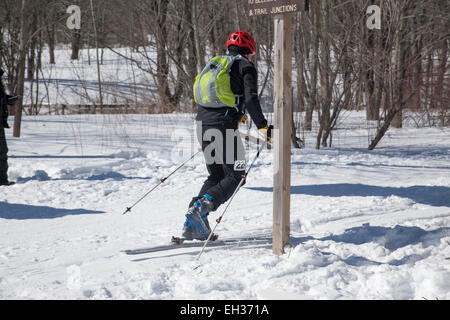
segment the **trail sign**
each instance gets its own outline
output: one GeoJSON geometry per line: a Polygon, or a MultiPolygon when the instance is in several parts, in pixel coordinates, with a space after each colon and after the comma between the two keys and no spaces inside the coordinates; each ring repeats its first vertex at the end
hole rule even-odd
{"type": "Polygon", "coordinates": [[[273,14],[279,14],[290,13],[300,11],[308,11],[308,0],[248,0],[248,16],[255,16],[273,14]]]}

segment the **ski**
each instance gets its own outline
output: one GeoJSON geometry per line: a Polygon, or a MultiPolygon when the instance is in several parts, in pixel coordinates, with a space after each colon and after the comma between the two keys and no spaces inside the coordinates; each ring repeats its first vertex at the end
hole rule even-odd
{"type": "MultiPolygon", "coordinates": [[[[182,237],[180,237],[172,236],[171,243],[174,245],[178,245],[182,244],[186,241],[191,241],[182,237]]],[[[210,238],[210,242],[216,241],[218,239],[218,235],[213,235],[211,239],[210,238]]]]}
{"type": "MultiPolygon", "coordinates": [[[[181,238],[173,237],[172,239],[172,243],[167,245],[163,245],[143,248],[123,250],[125,251],[122,251],[128,255],[136,255],[140,254],[158,252],[162,251],[173,250],[183,248],[200,248],[204,246],[204,241],[186,241],[181,238]]],[[[255,237],[232,238],[220,240],[211,241],[208,243],[208,247],[221,247],[235,245],[239,246],[244,245],[269,244],[273,241],[271,236],[253,236],[255,237]]]]}

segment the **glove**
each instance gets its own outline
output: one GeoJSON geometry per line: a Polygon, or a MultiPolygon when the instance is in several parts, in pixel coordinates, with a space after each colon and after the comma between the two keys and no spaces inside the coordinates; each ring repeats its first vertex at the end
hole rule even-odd
{"type": "Polygon", "coordinates": [[[243,115],[238,122],[238,124],[245,123],[247,119],[247,117],[244,113],[243,115]]]}
{"type": "Polygon", "coordinates": [[[267,124],[265,127],[259,129],[259,131],[264,137],[268,142],[272,143],[272,135],[273,125],[268,126],[267,124]]]}

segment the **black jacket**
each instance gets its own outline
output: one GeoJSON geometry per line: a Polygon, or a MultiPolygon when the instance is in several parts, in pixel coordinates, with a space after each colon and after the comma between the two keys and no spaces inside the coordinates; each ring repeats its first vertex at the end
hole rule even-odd
{"type": "Polygon", "coordinates": [[[2,81],[1,78],[4,72],[1,68],[0,70],[0,127],[5,128],[9,128],[9,124],[8,126],[7,119],[9,114],[8,109],[8,105],[12,105],[15,104],[11,102],[13,97],[9,95],[7,95],[2,81]]]}
{"type": "MultiPolygon", "coordinates": [[[[257,83],[257,73],[253,63],[245,58],[236,60],[231,67],[230,76],[231,80],[230,81],[231,89],[235,95],[244,95],[238,106],[239,112],[236,109],[228,107],[218,108],[207,108],[199,105],[196,120],[201,121],[203,125],[234,124],[242,117],[242,113],[245,107],[258,129],[267,126],[267,121],[262,112],[258,98],[257,83]]],[[[238,51],[230,47],[229,54],[232,55],[237,55],[238,51]]]]}
{"type": "Polygon", "coordinates": [[[8,97],[5,92],[3,85],[1,82],[1,78],[0,80],[0,127],[8,128],[7,123],[7,121],[6,123],[8,117],[8,106],[7,101],[8,97]]]}

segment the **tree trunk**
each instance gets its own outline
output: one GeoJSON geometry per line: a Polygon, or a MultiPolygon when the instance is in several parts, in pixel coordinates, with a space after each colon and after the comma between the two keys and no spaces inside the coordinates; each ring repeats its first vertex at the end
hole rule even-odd
{"type": "Polygon", "coordinates": [[[402,14],[400,17],[399,27],[394,50],[395,54],[395,81],[393,90],[394,94],[393,100],[394,104],[392,108],[396,109],[391,125],[396,128],[402,128],[402,124],[403,114],[401,105],[400,105],[403,98],[404,87],[406,70],[405,63],[406,50],[405,49],[406,46],[404,37],[405,31],[405,24],[404,19],[402,19],[405,15],[402,14]]]}
{"type": "Polygon", "coordinates": [[[25,62],[27,47],[26,47],[28,35],[27,33],[25,20],[26,0],[22,0],[21,6],[20,17],[20,33],[19,56],[18,79],[17,91],[15,95],[19,95],[20,97],[16,103],[15,109],[15,113],[13,133],[13,137],[20,137],[21,131],[21,124],[23,104],[24,83],[25,69],[25,62]]]}
{"type": "MultiPolygon", "coordinates": [[[[71,60],[78,60],[79,58],[79,52],[81,44],[81,29],[80,29],[74,28],[76,29],[71,30],[71,36],[72,34],[71,41],[72,52],[71,55],[71,60]]],[[[79,5],[79,0],[74,0],[74,4],[79,5]]]]}
{"type": "Polygon", "coordinates": [[[184,4],[185,15],[186,23],[186,27],[189,31],[186,31],[187,41],[187,56],[186,69],[188,77],[187,82],[187,87],[185,91],[185,95],[192,101],[191,112],[196,112],[195,107],[196,106],[193,99],[193,94],[192,90],[195,78],[197,74],[197,62],[195,42],[194,37],[193,38],[194,33],[192,17],[192,0],[186,0],[184,4]]]}
{"type": "Polygon", "coordinates": [[[316,108],[317,104],[317,78],[319,62],[319,40],[317,24],[318,16],[318,11],[317,4],[315,3],[310,5],[312,6],[311,14],[311,26],[312,40],[311,38],[312,46],[312,65],[310,69],[311,77],[311,84],[309,104],[307,106],[305,114],[305,122],[304,127],[306,131],[312,131],[312,122],[313,112],[316,108]]]}
{"type": "Polygon", "coordinates": [[[442,46],[440,51],[439,60],[437,79],[436,89],[434,95],[437,101],[437,106],[441,115],[440,118],[440,125],[445,127],[446,121],[446,109],[448,109],[448,105],[444,102],[449,98],[445,96],[443,88],[445,80],[445,75],[447,70],[448,50],[447,40],[442,41],[442,46]]]}
{"type": "Polygon", "coordinates": [[[201,73],[202,69],[203,68],[205,64],[205,60],[203,54],[202,54],[200,37],[199,24],[198,9],[197,0],[192,0],[192,23],[194,35],[195,50],[197,63],[197,73],[201,73]]]}
{"type": "Polygon", "coordinates": [[[90,3],[92,18],[94,32],[96,49],[96,54],[97,72],[98,88],[99,92],[99,96],[100,108],[102,114],[103,112],[103,96],[102,91],[101,76],[100,63],[99,58],[98,37],[96,24],[95,17],[92,0],[90,0],[90,3]]]}
{"type": "Polygon", "coordinates": [[[54,25],[53,23],[46,27],[47,31],[48,40],[49,52],[49,63],[51,64],[55,64],[55,23],[54,25]]]}
{"type": "MultiPolygon", "coordinates": [[[[27,69],[27,80],[33,80],[34,76],[35,66],[35,59],[36,55],[35,54],[37,38],[35,35],[30,41],[30,45],[28,50],[27,69]]],[[[29,32],[30,34],[34,34],[37,30],[37,18],[35,13],[30,24],[29,32]]]]}
{"type": "Polygon", "coordinates": [[[160,106],[163,113],[172,111],[171,100],[171,96],[168,79],[169,71],[169,64],[168,66],[166,47],[167,47],[166,38],[166,24],[168,4],[168,0],[163,0],[159,2],[159,6],[156,11],[157,17],[156,21],[158,29],[157,32],[157,72],[158,92],[160,99],[160,106]]]}
{"type": "Polygon", "coordinates": [[[79,54],[81,39],[81,30],[79,29],[73,29],[72,32],[72,38],[71,45],[72,47],[71,60],[78,60],[79,58],[79,54]]]}
{"type": "Polygon", "coordinates": [[[304,97],[307,93],[304,89],[306,86],[304,82],[304,76],[303,78],[305,60],[303,56],[304,48],[302,51],[301,48],[302,43],[301,36],[302,36],[301,31],[301,27],[303,16],[301,12],[297,17],[297,23],[295,24],[294,43],[294,53],[296,69],[297,77],[297,112],[305,112],[305,106],[304,97]]]}
{"type": "Polygon", "coordinates": [[[321,59],[319,68],[320,78],[320,93],[321,97],[320,100],[321,112],[319,118],[319,133],[317,136],[316,149],[320,149],[320,143],[323,147],[327,147],[327,134],[322,134],[327,132],[331,124],[330,117],[331,91],[330,74],[331,76],[330,57],[329,25],[329,9],[327,0],[322,0],[321,5],[321,12],[318,25],[321,43],[320,52],[321,59]]]}
{"type": "Polygon", "coordinates": [[[375,33],[380,31],[367,30],[368,33],[367,38],[367,54],[368,58],[365,64],[366,69],[365,76],[366,98],[366,120],[379,120],[379,105],[376,104],[375,81],[375,71],[374,73],[375,65],[375,53],[374,55],[375,47],[375,33]]]}

